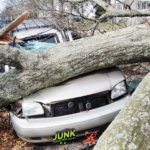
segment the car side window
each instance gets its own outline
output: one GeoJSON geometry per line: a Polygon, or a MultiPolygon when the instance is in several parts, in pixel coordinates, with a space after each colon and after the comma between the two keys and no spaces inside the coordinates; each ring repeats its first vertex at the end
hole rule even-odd
{"type": "Polygon", "coordinates": [[[78,34],[73,32],[71,33],[73,40],[81,39],[81,36],[78,34]]]}
{"type": "Polygon", "coordinates": [[[53,35],[55,36],[46,36],[40,40],[38,40],[42,42],[53,43],[60,43],[60,41],[57,35],[53,35]]]}
{"type": "Polygon", "coordinates": [[[48,34],[50,35],[43,35],[37,36],[33,36],[21,39],[24,41],[33,41],[33,40],[41,42],[52,43],[60,43],[60,41],[57,35],[55,34],[51,35],[53,34],[48,34]]]}
{"type": "Polygon", "coordinates": [[[66,40],[66,41],[70,41],[69,38],[68,34],[69,33],[65,32],[64,33],[66,40]]]}
{"type": "Polygon", "coordinates": [[[5,71],[5,69],[3,64],[0,64],[0,73],[6,72],[5,71]]]}

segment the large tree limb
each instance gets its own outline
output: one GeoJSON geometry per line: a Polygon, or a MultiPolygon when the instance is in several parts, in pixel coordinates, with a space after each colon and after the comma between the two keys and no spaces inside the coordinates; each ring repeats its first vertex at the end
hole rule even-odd
{"type": "Polygon", "coordinates": [[[25,69],[29,68],[28,69],[32,67],[31,64],[29,66],[27,62],[30,61],[30,63],[34,63],[37,61],[34,59],[38,59],[36,58],[37,56],[35,54],[33,55],[34,52],[24,51],[20,49],[14,48],[8,46],[4,46],[0,45],[0,63],[3,64],[13,66],[17,68],[18,69],[25,69]]]}
{"type": "MultiPolygon", "coordinates": [[[[150,11],[149,9],[143,10],[130,10],[132,9],[127,10],[119,11],[114,8],[109,4],[102,0],[90,0],[94,2],[105,9],[106,11],[101,17],[96,20],[98,20],[100,21],[96,23],[99,24],[99,23],[104,21],[106,18],[111,17],[109,18],[116,17],[128,17],[143,16],[148,16],[150,15],[150,11]]],[[[84,0],[66,0],[64,1],[73,2],[84,2],[84,0]]],[[[97,24],[96,26],[95,24],[94,29],[97,28],[97,24]]],[[[132,4],[131,2],[130,6],[132,4]]]]}
{"type": "Polygon", "coordinates": [[[94,146],[94,150],[149,150],[150,146],[150,72],[143,80],[132,95],[130,99],[127,102],[124,107],[116,117],[110,125],[99,139],[95,147],[94,146]]]}
{"type": "Polygon", "coordinates": [[[70,78],[78,75],[100,69],[122,64],[125,64],[150,61],[150,46],[149,39],[150,29],[144,25],[142,26],[132,27],[120,30],[116,32],[109,32],[103,36],[96,36],[89,38],[81,39],[76,41],[58,44],[57,46],[48,49],[43,51],[37,52],[32,52],[16,49],[18,48],[12,48],[8,49],[4,46],[0,46],[1,54],[3,54],[3,51],[11,52],[8,56],[4,54],[4,59],[1,57],[0,62],[7,64],[10,62],[15,60],[22,65],[19,67],[1,75],[0,78],[0,109],[8,104],[39,90],[46,87],[55,85],[64,81],[70,78]],[[10,60],[10,55],[12,57],[10,60]],[[5,62],[5,57],[7,61],[5,62]]]}
{"type": "Polygon", "coordinates": [[[150,10],[148,9],[144,9],[146,10],[130,10],[116,11],[118,10],[112,11],[107,11],[106,13],[107,17],[133,17],[138,16],[136,17],[141,16],[150,16],[150,10]]]}

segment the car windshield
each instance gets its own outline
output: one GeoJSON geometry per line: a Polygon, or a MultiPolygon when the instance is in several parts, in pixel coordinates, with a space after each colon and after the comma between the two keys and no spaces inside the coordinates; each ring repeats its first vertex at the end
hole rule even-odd
{"type": "Polygon", "coordinates": [[[16,47],[23,50],[36,51],[42,51],[46,49],[50,48],[54,46],[56,46],[56,44],[52,43],[47,43],[36,41],[29,41],[26,43],[16,43],[16,46],[14,47],[16,47]]]}

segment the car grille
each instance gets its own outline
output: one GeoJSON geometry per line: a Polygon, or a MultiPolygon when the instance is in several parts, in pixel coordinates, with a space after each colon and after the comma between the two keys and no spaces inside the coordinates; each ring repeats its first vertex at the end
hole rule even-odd
{"type": "Polygon", "coordinates": [[[108,104],[109,102],[107,96],[108,98],[107,94],[93,94],[95,95],[86,96],[78,98],[76,98],[66,101],[54,104],[51,105],[51,117],[54,117],[67,115],[76,113],[84,111],[90,110],[104,106],[108,104]],[[73,107],[69,108],[68,103],[71,102],[75,105],[73,107]],[[87,105],[91,107],[89,108],[87,108],[87,105]]]}

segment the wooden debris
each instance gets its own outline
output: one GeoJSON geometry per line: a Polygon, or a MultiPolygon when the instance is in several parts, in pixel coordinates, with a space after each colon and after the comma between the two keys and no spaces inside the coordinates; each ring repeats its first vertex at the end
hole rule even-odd
{"type": "MultiPolygon", "coordinates": [[[[15,38],[11,36],[7,34],[1,37],[0,38],[0,45],[8,45],[8,43],[12,43],[14,39],[15,38]]],[[[16,42],[24,42],[21,40],[16,38],[15,41],[16,42]]]]}
{"type": "Polygon", "coordinates": [[[58,150],[66,150],[66,148],[61,148],[58,150]]]}
{"type": "MultiPolygon", "coordinates": [[[[12,22],[5,27],[0,30],[0,45],[8,45],[8,43],[12,43],[14,39],[15,38],[11,36],[6,33],[10,33],[8,32],[14,29],[26,19],[28,18],[29,14],[26,10],[25,12],[12,22]]],[[[24,42],[21,40],[16,38],[15,42],[24,42]]]]}
{"type": "Polygon", "coordinates": [[[0,41],[0,45],[4,45],[8,46],[8,43],[6,42],[0,41]]]}
{"type": "Polygon", "coordinates": [[[0,33],[0,37],[5,35],[6,34],[10,31],[14,29],[26,19],[28,18],[29,14],[26,10],[25,12],[12,22],[2,29],[0,33]]]}

